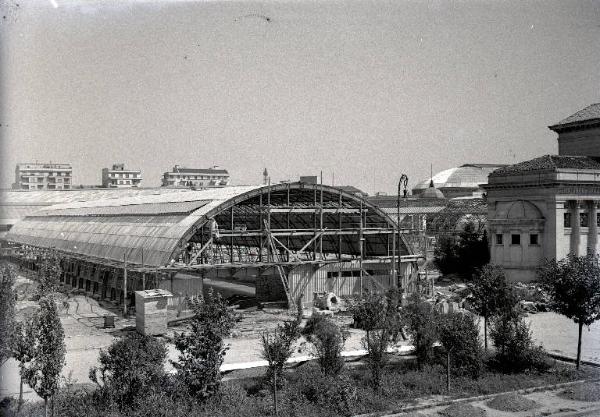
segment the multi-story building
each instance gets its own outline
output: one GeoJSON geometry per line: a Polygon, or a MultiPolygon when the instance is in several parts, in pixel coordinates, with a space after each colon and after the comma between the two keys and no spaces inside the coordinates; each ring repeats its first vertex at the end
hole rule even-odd
{"type": "Polygon", "coordinates": [[[124,188],[139,187],[142,180],[142,175],[140,170],[125,169],[124,163],[113,164],[111,169],[107,168],[102,168],[102,188],[124,188]]]}
{"type": "Polygon", "coordinates": [[[559,155],[547,155],[499,169],[490,174],[488,184],[483,186],[487,193],[488,217],[491,262],[503,266],[508,279],[515,281],[529,281],[535,279],[537,267],[546,259],[563,259],[570,253],[578,256],[588,253],[597,254],[599,249],[598,229],[600,225],[599,207],[600,203],[600,135],[600,103],[582,110],[549,128],[558,133],[559,155]]]}
{"type": "Polygon", "coordinates": [[[70,164],[50,163],[34,163],[17,163],[15,171],[15,182],[12,189],[35,190],[60,190],[71,189],[72,185],[72,167],[70,164]]]}
{"type": "Polygon", "coordinates": [[[226,187],[229,183],[230,179],[228,171],[224,169],[216,169],[216,167],[206,169],[200,168],[188,168],[175,165],[171,171],[163,173],[162,186],[179,187],[190,187],[198,189],[215,188],[226,187]]]}

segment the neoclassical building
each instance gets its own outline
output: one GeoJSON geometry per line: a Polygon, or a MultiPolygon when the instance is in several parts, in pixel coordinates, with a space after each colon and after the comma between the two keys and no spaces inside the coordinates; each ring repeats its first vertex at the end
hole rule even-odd
{"type": "Polygon", "coordinates": [[[600,193],[600,104],[594,104],[549,127],[559,134],[559,155],[546,155],[495,170],[489,176],[487,185],[482,185],[487,194],[489,235],[490,239],[491,262],[503,266],[507,276],[511,281],[530,281],[536,278],[536,268],[546,259],[562,259],[570,253],[581,255],[592,252],[598,253],[598,237],[600,193]]]}

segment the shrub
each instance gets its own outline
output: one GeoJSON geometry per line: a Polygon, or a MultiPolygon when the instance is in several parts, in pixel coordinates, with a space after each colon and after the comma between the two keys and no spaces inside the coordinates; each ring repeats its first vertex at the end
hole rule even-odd
{"type": "Polygon", "coordinates": [[[294,374],[290,376],[290,381],[283,393],[282,401],[284,405],[284,412],[300,406],[305,406],[308,402],[311,406],[315,406],[320,410],[319,415],[345,415],[352,414],[353,406],[356,399],[357,393],[356,387],[346,375],[331,376],[323,373],[312,364],[307,364],[297,370],[294,374]]]}
{"type": "Polygon", "coordinates": [[[229,309],[226,302],[221,298],[220,294],[216,294],[210,288],[206,297],[201,297],[190,300],[191,307],[195,314],[190,325],[190,332],[186,334],[176,334],[174,341],[176,347],[180,352],[179,360],[172,363],[176,370],[180,380],[187,388],[190,394],[199,399],[205,399],[218,392],[221,382],[221,376],[220,367],[227,349],[224,343],[224,338],[230,334],[236,319],[235,313],[229,309]]]}
{"type": "Polygon", "coordinates": [[[138,405],[138,400],[149,393],[160,382],[164,375],[164,367],[167,351],[163,342],[153,337],[141,335],[137,333],[129,333],[124,337],[112,343],[107,350],[101,350],[99,357],[99,367],[90,368],[89,376],[92,381],[100,386],[109,399],[116,399],[120,409],[129,406],[138,405]]]}
{"type": "Polygon", "coordinates": [[[460,375],[468,375],[473,378],[477,378],[480,374],[482,367],[482,348],[479,339],[479,331],[478,326],[473,317],[462,313],[450,313],[439,316],[439,339],[450,360],[450,367],[453,373],[460,375]]]}
{"type": "Polygon", "coordinates": [[[418,366],[421,367],[425,364],[430,364],[434,362],[434,356],[433,343],[438,339],[438,328],[437,330],[438,315],[431,304],[421,300],[416,293],[410,298],[410,303],[403,308],[402,313],[403,319],[408,328],[409,333],[411,336],[415,350],[418,366]]]}
{"type": "Polygon", "coordinates": [[[531,369],[541,371],[547,370],[550,366],[549,362],[542,347],[534,345],[529,327],[520,316],[512,316],[508,314],[503,314],[493,319],[490,334],[496,348],[496,352],[490,362],[493,367],[503,372],[510,373],[516,373],[531,369]]]}
{"type": "Polygon", "coordinates": [[[340,373],[344,365],[344,360],[341,355],[344,345],[346,337],[347,337],[333,321],[326,319],[321,319],[314,327],[312,332],[309,336],[309,341],[314,345],[321,370],[325,374],[334,376],[340,373]]]}

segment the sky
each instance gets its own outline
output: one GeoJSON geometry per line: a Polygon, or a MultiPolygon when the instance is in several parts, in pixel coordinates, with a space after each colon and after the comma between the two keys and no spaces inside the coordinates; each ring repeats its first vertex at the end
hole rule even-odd
{"type": "Polygon", "coordinates": [[[143,186],[159,186],[162,173],[177,165],[196,167],[218,166],[229,170],[233,184],[260,183],[266,166],[273,182],[323,173],[324,184],[353,185],[370,193],[395,191],[401,173],[409,175],[409,188],[436,172],[466,163],[512,163],[557,151],[556,134],[546,128],[592,103],[600,102],[600,1],[400,1],[156,1],[0,0],[0,187],[11,187],[16,162],[52,161],[72,163],[74,184],[100,184],[101,169],[119,161],[143,171],[143,186]]]}

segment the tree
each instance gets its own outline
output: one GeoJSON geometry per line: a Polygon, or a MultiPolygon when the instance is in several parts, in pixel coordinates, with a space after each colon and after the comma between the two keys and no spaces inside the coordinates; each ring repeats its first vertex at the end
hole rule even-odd
{"type": "Polygon", "coordinates": [[[15,323],[13,335],[10,346],[12,355],[19,363],[20,384],[19,389],[19,394],[18,409],[20,409],[23,403],[23,381],[25,377],[26,367],[28,363],[32,360],[34,353],[34,347],[36,340],[36,325],[33,317],[29,317],[22,322],[17,322],[15,323]]]}
{"type": "Polygon", "coordinates": [[[8,264],[2,264],[0,267],[0,368],[12,355],[11,346],[11,342],[15,328],[15,316],[16,294],[14,287],[15,281],[15,277],[14,272],[8,264]]]}
{"type": "Polygon", "coordinates": [[[451,369],[454,369],[455,373],[460,373],[467,374],[474,378],[478,377],[480,373],[482,365],[481,345],[479,339],[479,332],[477,324],[471,316],[463,313],[449,313],[440,315],[438,328],[439,340],[446,354],[447,380],[447,386],[448,394],[450,391],[450,381],[451,369]]]}
{"type": "Polygon", "coordinates": [[[35,339],[33,346],[33,353],[32,358],[29,364],[25,369],[25,379],[32,389],[44,400],[45,414],[48,415],[48,399],[52,398],[59,388],[59,380],[60,374],[65,362],[65,355],[64,332],[58,314],[55,302],[52,296],[43,297],[39,300],[40,308],[34,319],[35,339]]]}
{"type": "Polygon", "coordinates": [[[91,368],[89,374],[90,379],[105,391],[110,398],[117,398],[120,410],[123,410],[125,405],[134,405],[141,396],[146,395],[159,383],[164,376],[164,363],[166,359],[167,351],[164,343],[156,338],[135,333],[129,333],[124,337],[117,340],[111,344],[108,349],[100,351],[99,360],[100,366],[91,368]]]}
{"type": "Polygon", "coordinates": [[[176,369],[178,376],[188,389],[189,393],[199,399],[203,400],[213,395],[219,391],[221,383],[221,376],[220,367],[223,362],[223,358],[228,348],[224,343],[224,338],[229,335],[235,323],[236,315],[227,305],[219,293],[215,294],[212,289],[209,289],[206,297],[195,298],[190,301],[191,307],[195,314],[190,324],[190,332],[176,334],[174,340],[176,348],[180,351],[179,360],[171,362],[176,369]]]}
{"type": "Polygon", "coordinates": [[[488,346],[488,320],[502,309],[511,309],[517,301],[512,289],[507,284],[503,269],[500,266],[489,264],[483,267],[478,277],[474,278],[473,282],[469,283],[469,288],[472,294],[471,309],[484,318],[484,348],[487,353],[488,346]]]}
{"type": "Polygon", "coordinates": [[[578,336],[576,365],[579,370],[581,358],[582,332],[583,326],[588,326],[600,318],[600,269],[598,257],[593,255],[577,257],[572,254],[560,261],[552,260],[548,261],[538,269],[538,277],[551,298],[551,309],[558,313],[571,319],[578,324],[578,336]]]}
{"type": "MultiPolygon", "coordinates": [[[[283,369],[287,361],[291,356],[293,352],[293,345],[300,335],[300,327],[302,316],[302,309],[299,306],[296,317],[294,320],[287,320],[277,326],[275,330],[271,332],[266,331],[261,334],[262,356],[268,363],[266,379],[272,388],[275,413],[278,416],[278,410],[277,391],[283,380],[283,369]]],[[[297,306],[301,305],[299,300],[297,300],[297,306]]]]}
{"type": "Polygon", "coordinates": [[[55,252],[51,252],[43,255],[40,264],[38,272],[38,283],[37,294],[40,298],[56,292],[59,284],[62,273],[61,260],[55,252]]]}
{"type": "Polygon", "coordinates": [[[436,265],[443,274],[458,273],[470,279],[473,273],[489,262],[490,258],[486,231],[482,228],[478,228],[473,221],[468,221],[457,235],[442,235],[438,237],[434,251],[434,260],[436,265]]]}
{"type": "Polygon", "coordinates": [[[438,319],[438,315],[432,305],[420,299],[419,295],[415,293],[411,297],[409,304],[402,308],[402,314],[404,322],[408,327],[409,334],[411,335],[419,368],[424,364],[433,362],[433,345],[436,341],[438,336],[437,325],[438,319]]]}
{"type": "Polygon", "coordinates": [[[374,390],[378,391],[380,387],[382,374],[388,361],[387,350],[392,342],[397,339],[401,326],[401,322],[398,311],[402,292],[400,289],[391,289],[385,295],[375,294],[367,294],[356,304],[351,307],[355,323],[367,333],[362,340],[362,344],[368,353],[365,359],[371,371],[371,382],[374,390]]]}

